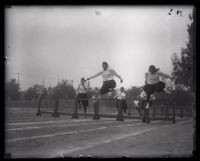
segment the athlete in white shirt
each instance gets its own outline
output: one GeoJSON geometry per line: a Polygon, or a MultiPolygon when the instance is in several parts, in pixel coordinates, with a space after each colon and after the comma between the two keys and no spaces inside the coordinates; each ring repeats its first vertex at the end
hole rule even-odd
{"type": "Polygon", "coordinates": [[[166,91],[165,88],[165,82],[164,84],[161,80],[160,82],[160,77],[163,77],[168,79],[172,79],[172,77],[168,75],[161,72],[159,72],[159,68],[157,68],[153,65],[150,65],[149,68],[148,72],[145,73],[145,86],[143,88],[144,91],[146,92],[147,102],[146,108],[149,108],[150,104],[150,96],[155,92],[162,92],[166,91]]]}
{"type": "Polygon", "coordinates": [[[108,64],[107,62],[103,62],[102,64],[103,70],[96,74],[86,79],[89,80],[95,78],[101,75],[103,78],[103,84],[100,90],[100,94],[102,95],[114,90],[115,86],[116,88],[116,83],[114,79],[114,75],[115,76],[120,79],[121,84],[123,81],[123,80],[120,75],[118,75],[114,69],[109,68],[108,64]]]}
{"type": "Polygon", "coordinates": [[[78,85],[77,92],[77,99],[79,107],[80,109],[81,107],[81,102],[83,106],[84,108],[85,116],[86,118],[87,108],[89,105],[88,97],[87,93],[90,87],[89,82],[84,79],[86,78],[81,78],[80,82],[81,81],[82,82],[78,85]]]}

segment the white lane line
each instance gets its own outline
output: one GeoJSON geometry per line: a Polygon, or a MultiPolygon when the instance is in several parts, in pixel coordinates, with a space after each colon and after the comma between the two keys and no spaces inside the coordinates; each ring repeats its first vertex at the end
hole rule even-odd
{"type": "MultiPolygon", "coordinates": [[[[159,128],[160,127],[170,127],[174,126],[178,124],[182,124],[192,121],[193,120],[185,120],[187,121],[182,121],[177,123],[177,124],[173,124],[161,126],[155,127],[140,131],[141,132],[137,132],[129,134],[118,136],[112,139],[102,140],[104,141],[93,143],[90,145],[85,146],[81,147],[77,147],[72,149],[66,150],[68,151],[59,152],[59,154],[55,157],[64,156],[69,153],[72,153],[73,152],[87,149],[92,148],[95,146],[101,145],[101,144],[113,142],[119,140],[126,139],[124,138],[135,136],[148,132],[152,131],[159,128]]],[[[160,122],[162,121],[157,121],[160,122]]]]}
{"type": "Polygon", "coordinates": [[[113,123],[117,121],[110,120],[106,120],[108,121],[94,122],[90,122],[78,124],[68,124],[56,125],[42,126],[27,127],[17,128],[6,129],[6,131],[17,131],[26,130],[39,129],[44,128],[59,127],[67,127],[76,126],[89,125],[102,124],[100,123],[106,124],[113,123]]]}
{"type": "MultiPolygon", "coordinates": [[[[158,120],[152,122],[155,123],[159,123],[164,121],[158,120]]],[[[120,125],[114,126],[116,127],[120,127],[118,128],[123,127],[124,127],[124,124],[120,125]]],[[[143,123],[139,122],[141,123],[135,123],[134,125],[146,124],[147,123],[143,123]]],[[[128,126],[132,126],[134,124],[125,124],[126,128],[128,126]]]]}
{"type": "MultiPolygon", "coordinates": [[[[53,123],[68,122],[81,122],[85,121],[85,122],[93,120],[91,119],[87,118],[89,119],[85,119],[73,120],[71,119],[67,120],[63,120],[49,121],[41,121],[27,122],[20,122],[10,123],[6,123],[6,125],[12,125],[10,126],[15,125],[29,125],[33,124],[31,125],[38,124],[49,123],[53,123]]],[[[99,120],[102,121],[106,121],[113,120],[113,118],[111,119],[99,120]]]]}
{"type": "MultiPolygon", "coordinates": [[[[55,127],[66,127],[70,126],[68,127],[72,126],[85,125],[91,124],[89,125],[96,124],[104,123],[108,123],[117,122],[114,120],[102,120],[98,122],[92,122],[92,120],[88,121],[84,121],[82,122],[86,122],[88,123],[78,124],[69,124],[65,125],[67,124],[62,125],[64,124],[60,125],[59,124],[55,125],[41,126],[34,126],[30,127],[30,126],[27,127],[13,128],[6,129],[6,131],[16,131],[25,130],[38,129],[42,128],[55,127]]],[[[125,122],[133,122],[133,120],[128,120],[125,122]]],[[[69,121],[64,121],[67,122],[69,123],[69,121]]],[[[139,121],[134,121],[137,122],[139,121]]],[[[58,122],[53,122],[56,123],[58,122]]],[[[42,123],[43,125],[43,122],[42,123]]]]}
{"type": "MultiPolygon", "coordinates": [[[[57,136],[65,135],[74,134],[82,132],[88,132],[98,130],[102,130],[110,127],[98,127],[100,128],[96,128],[84,130],[75,131],[65,132],[54,133],[52,134],[40,135],[28,137],[24,137],[11,139],[6,140],[6,142],[10,142],[21,141],[33,139],[44,138],[52,137],[57,136]]],[[[145,123],[137,123],[135,124],[127,124],[127,126],[133,125],[131,126],[141,125],[145,123]]],[[[126,127],[126,123],[124,126],[120,126],[122,127],[126,127]]],[[[118,127],[116,126],[111,126],[114,127],[118,127]]]]}
{"type": "Polygon", "coordinates": [[[12,123],[8,123],[5,125],[31,125],[38,124],[53,123],[68,122],[79,122],[86,121],[84,122],[88,121],[92,121],[89,119],[85,119],[77,120],[73,120],[69,119],[71,120],[61,120],[51,121],[47,121],[33,122],[24,122],[12,123]]]}
{"type": "Polygon", "coordinates": [[[93,147],[99,145],[106,143],[108,143],[119,140],[124,139],[128,137],[130,137],[142,134],[153,130],[159,127],[154,127],[152,128],[148,128],[150,129],[143,130],[139,132],[136,132],[129,134],[118,136],[112,139],[102,140],[104,141],[93,143],[90,145],[85,146],[81,147],[77,147],[72,149],[66,150],[68,151],[59,152],[59,154],[55,157],[64,156],[69,153],[75,152],[76,151],[88,149],[93,147]]]}
{"type": "Polygon", "coordinates": [[[189,120],[181,121],[175,124],[167,125],[162,126],[165,127],[170,127],[175,126],[181,124],[187,123],[188,122],[192,122],[194,120],[190,119],[189,120]]]}
{"type": "MultiPolygon", "coordinates": [[[[67,132],[54,133],[54,134],[41,135],[29,137],[23,137],[19,138],[11,139],[6,140],[6,142],[22,141],[25,140],[34,139],[43,138],[52,137],[56,136],[63,135],[73,134],[81,132],[87,132],[96,130],[100,130],[105,129],[110,127],[99,127],[99,128],[84,130],[75,131],[67,132]]],[[[145,123],[137,123],[135,124],[128,124],[113,126],[111,127],[121,127],[132,126],[141,125],[145,123]]],[[[169,125],[165,125],[161,127],[167,127],[172,126],[177,124],[171,124],[169,125]]],[[[155,123],[163,122],[161,121],[157,120],[159,121],[154,121],[154,123],[157,122],[155,123]]],[[[182,123],[188,122],[188,119],[187,121],[183,121],[182,123]]],[[[190,119],[189,121],[191,121],[190,119]]],[[[180,122],[179,123],[180,125],[180,122]]]]}
{"type": "Polygon", "coordinates": [[[19,138],[11,139],[6,140],[6,142],[10,142],[21,141],[33,139],[44,138],[52,137],[62,135],[74,134],[82,132],[92,131],[96,130],[100,130],[103,128],[101,127],[99,128],[85,130],[75,131],[63,132],[51,134],[43,135],[34,136],[30,137],[23,137],[19,138]]]}

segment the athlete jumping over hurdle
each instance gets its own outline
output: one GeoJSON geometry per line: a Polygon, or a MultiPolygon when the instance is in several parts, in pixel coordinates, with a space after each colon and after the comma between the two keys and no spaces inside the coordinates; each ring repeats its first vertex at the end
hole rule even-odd
{"type": "Polygon", "coordinates": [[[102,95],[103,95],[109,92],[114,91],[115,86],[116,88],[116,83],[114,79],[114,75],[115,76],[120,79],[121,84],[123,81],[123,80],[120,75],[118,75],[114,69],[109,68],[109,66],[107,62],[103,62],[102,64],[103,70],[96,74],[86,79],[88,80],[98,77],[100,74],[103,78],[103,84],[99,92],[101,96],[102,95]]]}
{"type": "Polygon", "coordinates": [[[172,77],[159,71],[159,68],[157,68],[153,65],[150,65],[149,68],[148,72],[145,73],[145,87],[144,85],[143,89],[146,93],[146,100],[147,102],[146,104],[146,108],[147,110],[150,106],[150,96],[155,92],[164,92],[169,93],[169,92],[165,87],[165,83],[164,83],[158,78],[163,77],[168,79],[172,79],[172,77]]]}

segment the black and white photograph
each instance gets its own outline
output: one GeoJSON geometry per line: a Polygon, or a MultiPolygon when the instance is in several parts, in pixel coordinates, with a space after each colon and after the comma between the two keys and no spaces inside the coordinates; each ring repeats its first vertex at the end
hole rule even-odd
{"type": "Polygon", "coordinates": [[[4,8],[5,36],[4,42],[5,68],[5,75],[4,84],[5,94],[4,98],[5,102],[4,138],[5,150],[4,158],[120,158],[124,157],[131,158],[192,158],[196,147],[196,8],[192,5],[12,5],[4,8]]]}

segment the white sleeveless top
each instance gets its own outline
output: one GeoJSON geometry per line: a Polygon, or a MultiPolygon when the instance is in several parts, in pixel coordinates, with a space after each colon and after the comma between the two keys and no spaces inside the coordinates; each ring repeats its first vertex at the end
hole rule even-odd
{"type": "Polygon", "coordinates": [[[105,70],[102,71],[101,76],[103,77],[103,81],[114,80],[115,71],[113,69],[109,68],[108,69],[104,71],[105,70]]]}
{"type": "Polygon", "coordinates": [[[147,77],[147,84],[154,84],[159,82],[160,81],[159,76],[159,72],[157,72],[153,74],[149,72],[146,72],[145,74],[147,77]]]}
{"type": "Polygon", "coordinates": [[[82,83],[80,83],[77,90],[77,93],[87,93],[87,90],[86,89],[88,89],[90,85],[88,81],[85,82],[84,85],[85,85],[85,88],[83,87],[82,83]],[[85,88],[86,88],[86,89],[85,88]]]}

